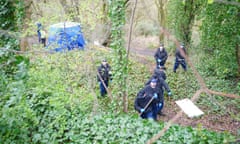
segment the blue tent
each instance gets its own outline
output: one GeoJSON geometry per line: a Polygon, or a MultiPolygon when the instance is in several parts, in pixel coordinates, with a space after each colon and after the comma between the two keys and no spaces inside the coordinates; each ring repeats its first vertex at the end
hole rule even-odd
{"type": "Polygon", "coordinates": [[[53,49],[56,51],[63,51],[77,49],[84,49],[85,42],[82,34],[80,25],[79,23],[71,22],[63,22],[65,23],[61,23],[55,24],[50,26],[48,33],[49,33],[48,40],[48,48],[53,49]]]}

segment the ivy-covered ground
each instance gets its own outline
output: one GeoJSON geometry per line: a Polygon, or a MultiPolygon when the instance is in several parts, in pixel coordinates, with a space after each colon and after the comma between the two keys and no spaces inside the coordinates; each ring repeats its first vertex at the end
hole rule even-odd
{"type": "MultiPolygon", "coordinates": [[[[151,65],[153,62],[151,57],[139,57],[135,55],[131,55],[130,71],[128,80],[129,110],[127,114],[122,113],[122,98],[117,97],[117,92],[114,91],[114,79],[110,86],[114,100],[112,103],[108,97],[103,98],[99,98],[99,92],[96,77],[96,68],[104,57],[108,58],[111,65],[111,54],[104,48],[96,49],[92,47],[88,47],[85,51],[72,51],[64,53],[49,53],[31,54],[27,56],[30,58],[29,68],[26,81],[19,81],[15,79],[9,81],[8,92],[2,97],[0,105],[1,109],[0,130],[0,143],[84,143],[88,144],[97,143],[109,143],[113,144],[120,143],[133,143],[140,144],[145,142],[160,131],[166,123],[164,122],[174,116],[178,109],[174,103],[174,100],[192,96],[199,87],[190,70],[186,73],[180,72],[175,75],[172,74],[170,69],[167,70],[168,77],[168,81],[173,93],[172,99],[166,101],[166,105],[164,112],[168,115],[165,117],[160,117],[160,121],[156,122],[149,120],[141,120],[133,108],[133,101],[137,93],[143,86],[146,81],[151,75],[151,65]],[[136,61],[141,59],[147,64],[136,61]]],[[[198,120],[205,119],[210,115],[219,116],[226,116],[225,110],[218,108],[218,102],[223,102],[217,97],[210,97],[210,102],[204,94],[199,100],[199,105],[204,111],[206,115],[198,119],[189,120],[186,116],[181,120],[197,121],[201,123],[192,126],[191,123],[185,122],[188,126],[173,125],[156,143],[163,144],[207,143],[211,144],[230,143],[236,141],[238,135],[227,128],[222,132],[216,131],[216,129],[206,129],[205,123],[202,123],[198,120]]],[[[231,118],[239,122],[238,115],[232,112],[231,118]]],[[[232,108],[238,108],[237,101],[233,100],[232,108]]],[[[215,121],[217,126],[222,124],[219,121],[215,121]]],[[[231,101],[225,100],[226,104],[230,104],[231,101]]],[[[222,120],[218,116],[216,120],[222,120]]]]}

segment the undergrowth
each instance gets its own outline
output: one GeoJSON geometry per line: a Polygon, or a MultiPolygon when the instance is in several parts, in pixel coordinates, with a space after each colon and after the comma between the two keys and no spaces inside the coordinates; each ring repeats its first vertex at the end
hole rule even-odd
{"type": "MultiPolygon", "coordinates": [[[[129,110],[129,114],[122,114],[122,108],[115,102],[111,102],[109,98],[97,98],[98,106],[95,108],[98,113],[92,113],[95,100],[99,95],[99,91],[96,79],[96,67],[100,64],[101,58],[110,57],[105,51],[89,49],[85,51],[73,51],[66,53],[59,53],[35,56],[30,55],[31,62],[27,80],[24,89],[20,88],[22,83],[15,83],[15,85],[9,85],[10,89],[20,93],[16,95],[11,95],[12,91],[7,91],[1,100],[0,143],[96,143],[144,143],[163,128],[164,123],[158,123],[148,120],[141,120],[133,109],[133,102],[137,92],[144,86],[144,84],[151,75],[147,66],[132,60],[130,64],[130,69],[128,89],[129,99],[128,98],[129,110]],[[21,92],[17,91],[14,87],[18,88],[21,92]]],[[[228,143],[236,139],[230,133],[218,133],[206,130],[199,126],[198,128],[184,127],[174,125],[166,132],[162,138],[156,142],[160,144],[179,143],[228,143]]],[[[168,78],[167,80],[173,93],[172,99],[190,98],[199,87],[190,69],[186,74],[181,70],[176,74],[172,74],[170,67],[167,71],[168,78]]],[[[111,90],[116,86],[113,81],[110,85],[111,90]]],[[[113,92],[114,100],[122,101],[122,98],[116,98],[113,92]]],[[[9,83],[14,83],[14,81],[9,81],[9,83]]]]}

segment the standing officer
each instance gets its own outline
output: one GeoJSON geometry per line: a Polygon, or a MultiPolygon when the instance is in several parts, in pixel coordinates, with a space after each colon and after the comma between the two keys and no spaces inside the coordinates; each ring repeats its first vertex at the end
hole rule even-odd
{"type": "Polygon", "coordinates": [[[156,68],[161,68],[159,67],[164,66],[168,57],[168,54],[166,50],[165,49],[163,44],[160,44],[160,46],[155,53],[154,57],[156,61],[156,68]]]}
{"type": "Polygon", "coordinates": [[[179,49],[178,47],[175,54],[175,58],[176,57],[174,66],[173,71],[174,73],[175,71],[175,74],[178,67],[180,63],[185,72],[187,69],[187,67],[185,59],[184,54],[186,55],[186,50],[184,44],[181,44],[179,49]]]}
{"type": "Polygon", "coordinates": [[[109,81],[111,78],[111,68],[110,66],[105,59],[103,59],[101,64],[98,68],[98,80],[100,88],[100,92],[101,96],[105,96],[107,93],[106,87],[107,89],[108,87],[109,81]]]}

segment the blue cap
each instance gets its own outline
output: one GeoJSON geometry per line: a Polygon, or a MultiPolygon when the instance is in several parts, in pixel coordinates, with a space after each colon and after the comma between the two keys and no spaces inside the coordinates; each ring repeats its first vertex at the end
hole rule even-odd
{"type": "Polygon", "coordinates": [[[157,79],[152,79],[151,81],[152,83],[156,83],[157,81],[157,79]]]}

